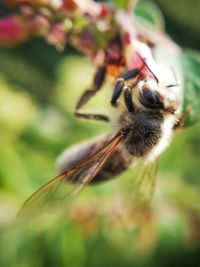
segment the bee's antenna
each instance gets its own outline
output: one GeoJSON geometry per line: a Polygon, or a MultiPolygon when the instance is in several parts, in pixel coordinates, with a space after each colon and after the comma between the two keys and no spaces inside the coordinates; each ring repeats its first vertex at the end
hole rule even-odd
{"type": "Polygon", "coordinates": [[[167,88],[176,87],[180,86],[180,84],[176,83],[178,84],[170,84],[166,86],[167,88]]]}
{"type": "MultiPolygon", "coordinates": [[[[144,64],[148,69],[153,76],[157,83],[159,83],[159,81],[155,74],[154,74],[150,68],[147,64],[145,60],[144,61],[144,57],[143,59],[137,51],[136,53],[140,58],[143,62],[144,64]]],[[[142,66],[142,68],[143,68],[143,67],[142,66]]]]}

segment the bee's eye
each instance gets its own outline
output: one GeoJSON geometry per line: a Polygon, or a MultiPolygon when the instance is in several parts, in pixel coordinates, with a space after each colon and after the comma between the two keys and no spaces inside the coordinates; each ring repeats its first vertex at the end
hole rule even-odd
{"type": "Polygon", "coordinates": [[[148,88],[143,88],[141,92],[140,91],[140,95],[139,99],[142,105],[143,105],[148,108],[157,109],[162,109],[163,107],[163,103],[162,103],[160,98],[158,94],[157,93],[153,91],[148,88]]]}
{"type": "Polygon", "coordinates": [[[143,88],[142,92],[143,94],[143,96],[145,100],[146,101],[150,104],[155,104],[157,102],[157,98],[155,94],[151,90],[147,88],[143,88]]]}

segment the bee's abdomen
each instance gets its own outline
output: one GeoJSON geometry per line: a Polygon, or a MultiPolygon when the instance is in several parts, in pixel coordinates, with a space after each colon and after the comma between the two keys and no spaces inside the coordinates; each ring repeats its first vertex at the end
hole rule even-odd
{"type": "Polygon", "coordinates": [[[114,178],[119,175],[127,169],[129,168],[133,160],[132,156],[131,156],[126,152],[121,149],[117,149],[114,153],[108,160],[101,171],[96,175],[92,182],[94,183],[103,181],[108,180],[112,178],[114,178]]]}
{"type": "MultiPolygon", "coordinates": [[[[71,148],[64,152],[58,160],[57,164],[59,173],[62,173],[67,170],[77,165],[88,158],[95,153],[108,142],[108,138],[104,138],[104,139],[96,141],[89,143],[84,143],[71,148]]],[[[132,156],[126,151],[122,151],[119,147],[106,162],[104,166],[100,172],[95,176],[91,183],[94,183],[104,181],[113,178],[121,173],[128,168],[132,161],[132,156]]],[[[76,180],[73,181],[76,183],[76,180]]]]}

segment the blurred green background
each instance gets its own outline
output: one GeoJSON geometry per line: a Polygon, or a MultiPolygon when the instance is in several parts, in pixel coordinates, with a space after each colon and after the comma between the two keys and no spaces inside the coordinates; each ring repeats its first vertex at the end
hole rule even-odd
{"type": "MultiPolygon", "coordinates": [[[[200,123],[192,126],[180,133],[176,133],[171,145],[161,157],[156,191],[153,201],[151,213],[147,214],[141,227],[133,227],[132,221],[128,220],[123,221],[117,220],[118,208],[123,206],[120,201],[120,191],[116,189],[120,180],[132,175],[132,171],[128,171],[119,179],[100,185],[88,188],[65,216],[57,216],[43,217],[30,223],[21,223],[15,220],[16,213],[26,198],[47,181],[57,175],[55,165],[55,160],[64,149],[74,144],[105,132],[109,132],[109,127],[104,123],[74,119],[73,112],[75,104],[81,93],[91,83],[94,70],[89,61],[71,47],[67,47],[63,53],[57,52],[55,48],[49,45],[42,39],[33,39],[28,42],[13,49],[0,49],[0,266],[24,266],[67,266],[71,267],[92,266],[198,266],[200,262],[200,142],[200,123]]],[[[199,21],[200,0],[156,0],[155,2],[163,12],[167,31],[176,42],[183,47],[200,50],[200,32],[199,21]]],[[[105,101],[110,93],[110,80],[103,89],[86,107],[86,111],[92,111],[104,113],[109,112],[105,101]]],[[[0,5],[0,16],[14,12],[0,5]]]]}

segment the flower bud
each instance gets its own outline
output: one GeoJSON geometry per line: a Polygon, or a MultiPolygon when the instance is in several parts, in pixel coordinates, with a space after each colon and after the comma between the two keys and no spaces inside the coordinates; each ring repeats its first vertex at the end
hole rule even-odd
{"type": "Polygon", "coordinates": [[[30,24],[31,29],[31,33],[35,35],[44,36],[48,31],[50,27],[50,22],[49,20],[45,15],[41,14],[36,14],[31,21],[31,26],[30,24]]]}
{"type": "Polygon", "coordinates": [[[29,35],[30,35],[29,30],[29,21],[25,18],[19,15],[15,15],[6,17],[0,19],[0,45],[3,46],[7,47],[10,46],[10,47],[23,42],[28,39],[29,35]]]}
{"type": "Polygon", "coordinates": [[[58,51],[63,51],[64,48],[66,43],[66,33],[62,24],[63,23],[58,23],[54,24],[46,38],[49,43],[55,45],[58,51]]]}

